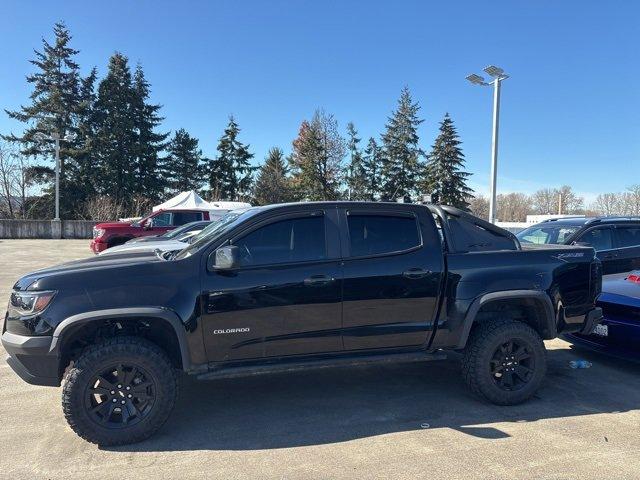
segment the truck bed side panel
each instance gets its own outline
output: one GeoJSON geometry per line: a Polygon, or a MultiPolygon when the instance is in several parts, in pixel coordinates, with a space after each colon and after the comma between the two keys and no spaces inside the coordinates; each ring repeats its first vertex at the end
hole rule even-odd
{"type": "Polygon", "coordinates": [[[594,290],[590,284],[592,276],[592,266],[595,256],[593,249],[577,247],[561,247],[555,248],[528,250],[447,254],[448,270],[444,302],[437,323],[437,329],[430,348],[443,348],[456,346],[462,334],[469,309],[476,299],[493,292],[520,291],[545,292],[551,302],[554,313],[558,314],[557,331],[578,329],[584,320],[584,316],[593,306],[594,298],[594,290]]]}

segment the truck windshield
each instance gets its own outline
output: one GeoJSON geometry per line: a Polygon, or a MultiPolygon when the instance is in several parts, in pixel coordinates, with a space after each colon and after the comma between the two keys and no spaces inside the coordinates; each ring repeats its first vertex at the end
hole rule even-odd
{"type": "Polygon", "coordinates": [[[151,214],[148,215],[132,222],[131,221],[131,225],[135,227],[139,227],[153,215],[151,214]]]}
{"type": "Polygon", "coordinates": [[[566,240],[579,230],[579,226],[545,225],[536,225],[528,228],[516,234],[516,236],[521,243],[530,244],[562,244],[566,242],[566,240]]]}
{"type": "Polygon", "coordinates": [[[200,221],[192,222],[164,233],[160,237],[172,239],[181,236],[185,233],[189,232],[193,230],[205,230],[203,229],[210,224],[200,221]]]}
{"type": "Polygon", "coordinates": [[[242,209],[232,211],[224,215],[220,220],[209,225],[199,233],[195,237],[192,243],[177,254],[175,259],[180,259],[188,257],[204,246],[215,240],[248,218],[257,213],[258,209],[254,208],[242,209]]]}

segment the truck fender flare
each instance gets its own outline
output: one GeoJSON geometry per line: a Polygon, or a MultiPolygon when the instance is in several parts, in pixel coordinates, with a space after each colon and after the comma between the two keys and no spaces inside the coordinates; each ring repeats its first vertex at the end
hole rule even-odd
{"type": "Polygon", "coordinates": [[[543,307],[545,314],[545,323],[542,327],[544,332],[543,338],[555,338],[557,334],[556,318],[551,300],[548,295],[544,292],[536,290],[510,290],[506,291],[492,292],[477,297],[472,303],[465,316],[463,331],[457,349],[463,349],[466,344],[477,315],[482,306],[497,300],[533,299],[543,307]]]}
{"type": "Polygon", "coordinates": [[[176,335],[178,342],[183,369],[185,371],[190,370],[191,365],[185,327],[176,313],[168,309],[157,307],[131,307],[129,308],[121,308],[100,310],[81,313],[67,318],[60,323],[55,329],[49,353],[58,356],[60,355],[59,349],[65,334],[72,330],[70,327],[77,327],[93,321],[112,319],[137,317],[158,318],[167,322],[173,329],[176,335]]]}

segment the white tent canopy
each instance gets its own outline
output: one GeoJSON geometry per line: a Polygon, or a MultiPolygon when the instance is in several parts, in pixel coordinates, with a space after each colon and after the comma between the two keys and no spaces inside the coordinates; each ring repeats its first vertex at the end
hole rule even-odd
{"type": "Polygon", "coordinates": [[[203,199],[194,191],[186,191],[181,193],[161,204],[153,207],[153,211],[172,209],[179,209],[212,210],[230,210],[252,206],[250,204],[242,202],[228,202],[224,201],[208,202],[203,199]]]}

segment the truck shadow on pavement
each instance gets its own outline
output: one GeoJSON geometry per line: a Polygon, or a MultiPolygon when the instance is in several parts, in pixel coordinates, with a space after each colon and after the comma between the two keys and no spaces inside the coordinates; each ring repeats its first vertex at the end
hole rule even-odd
{"type": "Polygon", "coordinates": [[[255,450],[327,444],[404,431],[447,428],[490,441],[511,436],[497,426],[487,425],[506,422],[534,422],[541,419],[621,412],[637,409],[640,404],[640,366],[586,352],[558,349],[548,351],[549,368],[546,380],[535,398],[520,406],[499,407],[478,399],[468,391],[459,373],[458,358],[422,364],[399,364],[358,368],[345,368],[202,382],[183,377],[178,401],[172,417],[156,436],[142,443],[108,449],[118,451],[255,450]],[[576,353],[594,363],[591,369],[574,370],[569,367],[569,361],[576,358],[576,353]]]}

